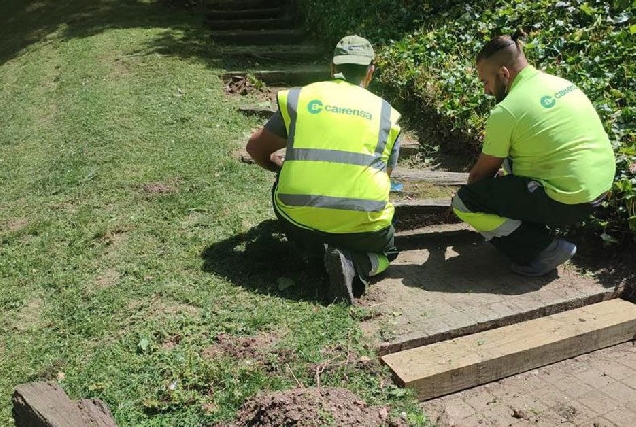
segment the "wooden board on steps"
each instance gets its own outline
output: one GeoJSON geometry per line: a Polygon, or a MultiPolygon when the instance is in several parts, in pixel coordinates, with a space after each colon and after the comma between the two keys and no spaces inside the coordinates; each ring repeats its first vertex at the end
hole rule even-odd
{"type": "Polygon", "coordinates": [[[415,389],[420,400],[426,400],[489,382],[606,347],[634,339],[636,332],[636,304],[620,299],[615,299],[508,326],[383,356],[381,360],[390,367],[401,385],[415,389]]]}

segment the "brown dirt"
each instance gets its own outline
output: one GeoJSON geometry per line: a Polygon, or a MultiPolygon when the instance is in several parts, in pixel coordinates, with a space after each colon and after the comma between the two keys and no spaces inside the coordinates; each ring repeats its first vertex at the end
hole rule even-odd
{"type": "Polygon", "coordinates": [[[113,269],[108,269],[98,276],[95,282],[98,288],[106,288],[112,286],[118,282],[121,277],[121,275],[117,270],[113,269]]]}
{"type": "Polygon", "coordinates": [[[261,334],[256,336],[240,337],[233,336],[223,333],[216,336],[216,343],[203,350],[202,356],[205,358],[216,358],[223,355],[238,359],[262,359],[263,355],[279,340],[275,337],[268,334],[261,334]]]}
{"type": "Polygon", "coordinates": [[[316,426],[333,425],[345,427],[350,426],[404,426],[409,425],[403,420],[389,415],[389,408],[385,406],[369,406],[356,395],[347,389],[339,388],[298,388],[259,395],[244,403],[233,426],[258,426],[262,427],[295,426],[316,426]]]}
{"type": "Polygon", "coordinates": [[[154,194],[167,194],[176,192],[177,188],[173,185],[167,183],[159,182],[152,182],[143,184],[142,189],[145,193],[154,194]]]}
{"type": "Polygon", "coordinates": [[[267,371],[272,371],[280,370],[284,366],[295,359],[296,355],[291,351],[287,349],[278,349],[274,348],[280,338],[276,335],[263,333],[255,336],[240,337],[222,333],[216,337],[216,343],[203,350],[202,357],[210,359],[215,359],[223,357],[229,357],[235,360],[248,360],[263,366],[267,371]]]}
{"type": "Polygon", "coordinates": [[[26,228],[29,223],[29,221],[25,218],[19,218],[12,220],[7,224],[6,228],[11,232],[16,232],[26,228]]]}

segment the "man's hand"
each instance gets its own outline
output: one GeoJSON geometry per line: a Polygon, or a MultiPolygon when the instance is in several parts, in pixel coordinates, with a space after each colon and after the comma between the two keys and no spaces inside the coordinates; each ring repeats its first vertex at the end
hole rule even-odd
{"type": "Polygon", "coordinates": [[[481,153],[476,163],[470,171],[467,184],[471,184],[485,178],[490,177],[494,177],[498,172],[504,160],[504,158],[495,157],[481,153]]]}
{"type": "Polygon", "coordinates": [[[261,128],[252,134],[246,145],[246,150],[258,165],[268,170],[275,172],[279,170],[282,164],[282,160],[275,156],[275,152],[287,146],[287,142],[286,139],[282,138],[265,128],[261,128]]]}

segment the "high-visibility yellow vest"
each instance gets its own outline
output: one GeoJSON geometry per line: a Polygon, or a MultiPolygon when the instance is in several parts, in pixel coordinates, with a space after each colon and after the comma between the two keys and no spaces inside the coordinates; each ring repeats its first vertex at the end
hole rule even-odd
{"type": "Polygon", "coordinates": [[[285,158],[274,197],[277,209],[286,218],[299,226],[331,233],[349,233],[376,231],[390,226],[395,209],[389,200],[390,179],[386,172],[387,162],[401,128],[397,124],[400,115],[388,102],[359,86],[340,80],[310,84],[304,87],[278,92],[278,104],[287,129],[288,139],[285,158]]]}

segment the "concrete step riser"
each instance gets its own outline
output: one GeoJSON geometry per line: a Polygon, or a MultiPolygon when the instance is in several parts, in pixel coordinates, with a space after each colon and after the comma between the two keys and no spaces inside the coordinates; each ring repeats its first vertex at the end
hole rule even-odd
{"type": "Polygon", "coordinates": [[[280,8],[268,8],[266,9],[256,9],[234,10],[210,10],[205,15],[205,19],[210,21],[221,20],[236,20],[259,19],[270,19],[283,17],[285,14],[284,10],[280,8]]]}
{"type": "Polygon", "coordinates": [[[291,29],[293,26],[293,20],[286,18],[278,18],[276,19],[257,19],[235,20],[210,20],[206,21],[207,27],[213,30],[246,30],[269,29],[291,29]]]}

